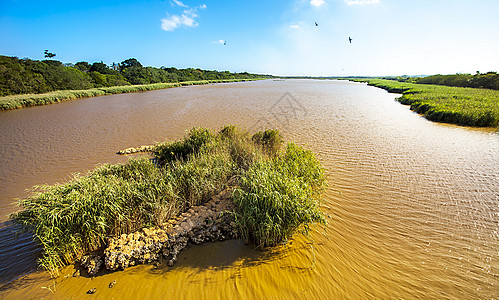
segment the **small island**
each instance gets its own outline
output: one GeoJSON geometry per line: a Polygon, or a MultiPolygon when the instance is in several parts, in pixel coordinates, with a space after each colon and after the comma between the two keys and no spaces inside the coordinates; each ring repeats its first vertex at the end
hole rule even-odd
{"type": "Polygon", "coordinates": [[[240,237],[262,249],[285,241],[298,231],[306,233],[313,223],[325,223],[325,216],[319,206],[326,182],[323,168],[312,152],[292,143],[284,144],[281,134],[275,130],[266,130],[252,134],[232,126],[227,126],[215,133],[205,128],[192,128],[182,140],[162,143],[150,147],[152,158],[145,156],[131,158],[126,164],[104,165],[84,175],[76,175],[69,182],[52,186],[40,186],[34,195],[18,202],[22,210],[10,216],[14,221],[33,233],[43,250],[39,265],[56,277],[60,267],[78,262],[87,270],[89,275],[94,275],[104,266],[110,270],[122,269],[139,263],[154,263],[162,256],[173,266],[179,252],[188,245],[240,237]]]}

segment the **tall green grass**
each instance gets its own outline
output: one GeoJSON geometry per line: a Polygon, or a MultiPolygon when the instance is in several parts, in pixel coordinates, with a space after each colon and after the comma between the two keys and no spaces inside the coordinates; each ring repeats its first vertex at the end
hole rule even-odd
{"type": "Polygon", "coordinates": [[[451,87],[435,85],[416,84],[389,80],[377,79],[362,79],[354,81],[361,81],[366,82],[370,85],[382,88],[390,92],[401,93],[403,95],[396,100],[403,104],[410,105],[411,109],[421,114],[426,118],[433,121],[449,123],[468,126],[491,127],[499,127],[499,91],[486,89],[451,87]]]}
{"type": "Polygon", "coordinates": [[[141,85],[132,85],[109,87],[96,88],[85,90],[69,90],[57,91],[41,94],[31,94],[15,95],[0,97],[0,110],[11,110],[26,107],[44,105],[83,98],[99,96],[105,95],[147,91],[160,89],[164,89],[183,86],[202,85],[213,83],[223,83],[247,81],[257,80],[259,79],[228,79],[226,80],[213,80],[191,81],[172,83],[161,83],[141,85]]]}
{"type": "Polygon", "coordinates": [[[285,152],[279,153],[276,157],[266,160],[257,160],[241,178],[239,187],[234,191],[234,201],[239,208],[238,221],[244,237],[253,240],[260,246],[272,246],[283,240],[288,238],[298,229],[302,227],[307,231],[311,223],[324,223],[325,219],[319,208],[319,196],[325,185],[325,179],[324,172],[320,164],[311,152],[303,149],[294,144],[288,144],[285,152]]]}
{"type": "Polygon", "coordinates": [[[107,237],[132,232],[144,227],[160,225],[173,216],[185,211],[194,205],[201,204],[226,187],[231,181],[239,186],[234,197],[237,208],[237,220],[244,235],[255,240],[260,245],[273,245],[292,234],[294,230],[303,225],[306,229],[312,222],[322,222],[323,218],[318,206],[319,196],[324,184],[324,176],[322,168],[311,152],[292,144],[282,149],[280,135],[277,131],[268,131],[254,134],[240,131],[233,126],[226,126],[216,134],[204,128],[192,128],[182,140],[162,143],[156,146],[153,159],[141,157],[120,165],[103,165],[85,175],[76,175],[69,182],[52,186],[41,186],[31,197],[18,201],[23,210],[12,215],[12,219],[32,231],[43,247],[43,254],[39,264],[56,276],[59,267],[73,262],[84,254],[105,247],[107,237]],[[268,138],[266,143],[261,143],[261,136],[268,138]]]}

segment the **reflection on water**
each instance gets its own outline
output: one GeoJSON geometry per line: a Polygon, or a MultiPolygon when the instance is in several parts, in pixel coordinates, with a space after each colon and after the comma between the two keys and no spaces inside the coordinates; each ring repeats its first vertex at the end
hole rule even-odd
{"type": "MultiPolygon", "coordinates": [[[[192,126],[203,126],[215,129],[227,124],[237,124],[242,127],[253,128],[262,120],[284,132],[285,137],[313,150],[327,169],[329,186],[322,207],[331,216],[327,227],[318,227],[308,238],[298,237],[288,245],[263,253],[236,240],[193,247],[181,254],[179,263],[174,267],[135,266],[122,272],[104,273],[94,278],[62,276],[56,280],[57,291],[53,294],[47,289],[53,282],[42,272],[32,273],[0,292],[5,298],[33,297],[80,298],[91,288],[97,287],[97,296],[107,298],[275,298],[468,298],[493,298],[498,296],[499,136],[495,132],[429,122],[393,100],[395,96],[378,89],[360,84],[335,81],[291,80],[276,82],[270,81],[203,86],[101,97],[15,111],[0,113],[0,209],[4,217],[15,209],[10,204],[13,198],[26,195],[24,189],[36,184],[64,181],[71,172],[83,172],[102,162],[116,162],[125,160],[113,154],[120,149],[179,137],[192,126]],[[301,111],[289,101],[275,112],[275,104],[287,93],[303,107],[301,111]],[[118,281],[113,289],[106,287],[113,279],[118,281]]],[[[72,274],[74,266],[69,266],[62,274],[72,274]]],[[[19,268],[10,260],[12,269],[19,268]]]]}

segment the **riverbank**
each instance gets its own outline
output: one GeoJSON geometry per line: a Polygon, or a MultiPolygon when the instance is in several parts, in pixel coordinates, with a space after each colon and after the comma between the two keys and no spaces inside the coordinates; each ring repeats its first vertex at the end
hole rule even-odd
{"type": "Polygon", "coordinates": [[[136,92],[140,92],[186,86],[197,85],[203,85],[215,83],[227,83],[260,80],[262,79],[228,79],[224,80],[211,80],[191,81],[171,83],[162,83],[139,85],[131,85],[97,88],[81,90],[64,90],[51,92],[40,94],[29,94],[15,95],[0,97],[0,111],[18,109],[26,107],[45,105],[66,101],[99,96],[115,94],[119,94],[136,92]]]}
{"type": "MultiPolygon", "coordinates": [[[[324,170],[311,152],[291,143],[282,148],[282,137],[277,131],[268,130],[251,135],[228,125],[216,134],[202,128],[194,128],[181,140],[159,144],[154,147],[152,160],[145,157],[130,160],[126,164],[102,166],[84,176],[76,176],[68,183],[52,186],[42,186],[33,196],[19,201],[22,211],[12,215],[13,220],[33,232],[37,240],[43,247],[43,256],[40,260],[40,265],[54,276],[58,275],[58,268],[79,260],[86,254],[99,253],[106,249],[113,249],[113,238],[129,240],[126,235],[160,226],[197,206],[202,205],[227,188],[234,187],[230,197],[235,207],[235,219],[231,221],[237,228],[237,234],[246,240],[251,240],[259,247],[273,246],[288,238],[298,229],[308,229],[309,224],[326,221],[318,206],[325,183],[324,170]]],[[[174,253],[185,247],[185,237],[176,240],[177,234],[171,233],[162,245],[168,241],[175,241],[168,253],[174,253]]],[[[97,258],[83,263],[90,266],[91,273],[102,260],[97,258]]],[[[182,234],[190,232],[189,224],[197,222],[181,221],[182,234]]],[[[212,236],[204,234],[192,240],[204,241],[212,236]]],[[[121,263],[109,263],[111,269],[125,266],[121,263]]],[[[215,232],[223,225],[215,225],[215,232]]],[[[237,235],[223,232],[223,236],[237,235]]],[[[199,222],[206,222],[207,216],[199,222]]],[[[175,255],[168,259],[175,261],[175,255]]],[[[137,241],[139,246],[144,242],[137,241]]]]}
{"type": "Polygon", "coordinates": [[[410,109],[419,113],[429,120],[438,122],[449,123],[466,126],[487,127],[499,127],[499,91],[486,89],[468,88],[421,84],[417,84],[379,79],[350,79],[351,81],[360,82],[367,82],[368,85],[378,87],[394,93],[400,93],[403,95],[396,99],[403,104],[410,105],[410,109]]]}

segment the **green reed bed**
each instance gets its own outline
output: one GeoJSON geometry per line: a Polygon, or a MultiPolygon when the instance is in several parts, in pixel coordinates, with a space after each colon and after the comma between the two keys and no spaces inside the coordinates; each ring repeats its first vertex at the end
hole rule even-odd
{"type": "Polygon", "coordinates": [[[105,87],[82,90],[65,90],[57,91],[41,94],[31,94],[15,95],[0,97],[0,110],[11,110],[26,107],[44,105],[83,98],[114,94],[128,93],[135,92],[140,92],[184,86],[199,85],[204,85],[212,83],[224,83],[245,81],[258,80],[256,79],[228,79],[226,80],[213,80],[191,81],[171,83],[160,83],[141,85],[130,85],[110,87],[105,87]]]}
{"type": "Polygon", "coordinates": [[[233,200],[239,208],[238,221],[244,238],[252,239],[259,246],[272,246],[288,238],[299,228],[303,228],[305,232],[309,230],[309,224],[316,223],[324,223],[325,219],[319,208],[319,197],[325,185],[325,179],[322,167],[311,152],[303,149],[294,144],[288,144],[285,151],[268,160],[257,160],[241,177],[239,186],[235,191],[233,200]]]}
{"type": "Polygon", "coordinates": [[[273,245],[290,236],[298,228],[308,229],[311,223],[325,221],[318,202],[325,183],[323,169],[312,153],[294,144],[289,144],[283,148],[280,134],[276,131],[268,131],[251,135],[228,125],[217,133],[201,128],[194,128],[181,140],[156,145],[152,160],[146,157],[130,159],[128,163],[115,165],[103,165],[85,175],[76,175],[69,182],[52,186],[42,186],[30,197],[19,201],[21,211],[10,216],[13,220],[32,232],[43,247],[43,255],[40,259],[40,265],[57,276],[59,267],[73,262],[86,253],[103,248],[109,236],[133,232],[141,228],[163,224],[168,219],[185,211],[194,205],[201,204],[229,185],[237,185],[233,198],[237,207],[237,222],[244,237],[253,239],[259,245],[273,245]]]}
{"type": "Polygon", "coordinates": [[[390,92],[402,93],[402,96],[397,99],[402,104],[410,105],[411,109],[423,115],[429,120],[468,126],[491,127],[499,127],[499,91],[495,90],[471,88],[453,87],[434,85],[416,84],[389,80],[375,79],[362,79],[357,81],[367,82],[370,85],[382,88],[390,92]]]}

